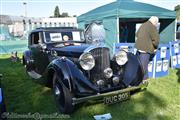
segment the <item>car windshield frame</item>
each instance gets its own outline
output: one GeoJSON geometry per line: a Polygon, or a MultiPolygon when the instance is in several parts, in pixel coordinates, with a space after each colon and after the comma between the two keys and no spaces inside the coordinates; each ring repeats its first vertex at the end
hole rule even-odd
{"type": "Polygon", "coordinates": [[[86,42],[84,32],[83,30],[45,30],[47,31],[43,31],[44,43],[48,44],[49,43],[65,43],[69,42],[80,43],[85,43],[86,42]],[[50,41],[52,40],[47,41],[46,34],[55,33],[62,33],[63,32],[79,32],[80,34],[80,40],[76,40],[70,39],[66,41],[65,42],[62,38],[62,41],[50,41]]]}

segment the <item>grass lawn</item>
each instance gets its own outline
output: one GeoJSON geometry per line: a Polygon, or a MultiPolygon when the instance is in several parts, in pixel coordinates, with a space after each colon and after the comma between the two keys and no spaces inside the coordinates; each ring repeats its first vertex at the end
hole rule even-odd
{"type": "MultiPolygon", "coordinates": [[[[130,100],[115,104],[111,105],[105,105],[102,103],[91,104],[87,103],[81,104],[75,112],[71,115],[69,119],[78,120],[92,120],[94,115],[100,114],[111,113],[112,117],[112,120],[180,120],[180,70],[174,70],[170,69],[170,74],[165,77],[154,79],[149,79],[150,83],[147,90],[132,96],[130,100]]],[[[25,72],[24,68],[20,62],[15,63],[11,62],[8,55],[0,55],[0,71],[3,75],[2,85],[4,89],[5,95],[5,100],[8,113],[9,112],[13,112],[21,114],[26,113],[34,113],[38,112],[42,114],[48,114],[57,113],[58,111],[55,105],[54,98],[53,98],[51,89],[45,87],[33,81],[25,72]]]]}

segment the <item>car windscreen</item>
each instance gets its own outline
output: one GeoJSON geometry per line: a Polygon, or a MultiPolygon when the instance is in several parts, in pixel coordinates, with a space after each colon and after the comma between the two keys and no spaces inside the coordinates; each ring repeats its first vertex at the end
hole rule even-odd
{"type": "Polygon", "coordinates": [[[84,35],[82,31],[65,31],[61,32],[55,31],[57,32],[51,31],[46,31],[45,34],[45,42],[64,42],[69,40],[79,42],[83,42],[84,40],[84,35]]]}

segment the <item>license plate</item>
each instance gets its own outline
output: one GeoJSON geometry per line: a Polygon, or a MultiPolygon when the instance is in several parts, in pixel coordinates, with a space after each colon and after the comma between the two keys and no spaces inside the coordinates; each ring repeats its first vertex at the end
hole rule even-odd
{"type": "Polygon", "coordinates": [[[116,95],[104,97],[104,103],[107,104],[111,104],[115,103],[126,100],[130,98],[130,92],[124,92],[126,93],[121,93],[116,95]]]}

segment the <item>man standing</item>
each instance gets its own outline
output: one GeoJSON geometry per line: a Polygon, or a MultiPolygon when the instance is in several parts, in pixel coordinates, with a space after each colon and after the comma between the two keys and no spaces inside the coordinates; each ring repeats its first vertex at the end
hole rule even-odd
{"type": "Polygon", "coordinates": [[[158,48],[159,42],[159,35],[156,27],[157,27],[159,19],[157,18],[159,17],[153,16],[148,20],[148,21],[142,24],[138,31],[136,35],[137,36],[137,40],[136,41],[135,46],[137,49],[137,55],[139,55],[140,60],[142,64],[144,71],[144,78],[143,78],[144,80],[148,78],[148,66],[151,56],[154,56],[157,48],[158,48]]]}

